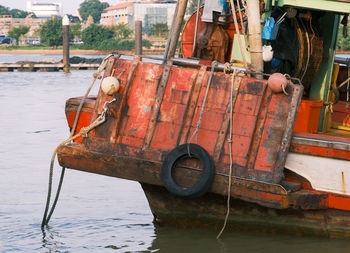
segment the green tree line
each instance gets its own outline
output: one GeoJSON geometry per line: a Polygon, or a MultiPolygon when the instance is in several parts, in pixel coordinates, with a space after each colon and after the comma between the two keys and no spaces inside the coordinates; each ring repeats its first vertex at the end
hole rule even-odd
{"type": "Polygon", "coordinates": [[[17,18],[25,18],[29,14],[28,12],[17,9],[11,9],[2,5],[0,5],[0,15],[12,15],[12,17],[17,18]]]}

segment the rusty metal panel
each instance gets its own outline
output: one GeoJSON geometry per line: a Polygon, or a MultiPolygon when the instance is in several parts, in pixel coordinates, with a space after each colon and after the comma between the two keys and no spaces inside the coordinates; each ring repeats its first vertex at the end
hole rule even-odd
{"type": "MultiPolygon", "coordinates": [[[[197,125],[210,73],[204,66],[200,69],[178,67],[170,65],[162,65],[117,59],[113,66],[116,75],[126,69],[120,78],[122,86],[120,105],[115,105],[113,112],[106,125],[100,128],[87,139],[91,142],[96,142],[92,146],[110,146],[114,153],[162,162],[165,155],[179,144],[188,142],[197,125]]],[[[290,141],[297,108],[302,94],[302,87],[293,84],[289,85],[288,90],[289,95],[275,94],[268,88],[267,81],[244,77],[236,78],[233,110],[232,143],[228,143],[230,98],[232,76],[218,71],[213,76],[207,99],[204,104],[204,110],[197,138],[199,144],[209,152],[214,159],[217,173],[228,174],[229,162],[229,145],[232,145],[233,155],[233,174],[238,177],[276,183],[280,182],[283,174],[283,168],[290,141]]],[[[96,108],[102,105],[107,98],[100,93],[96,108]]]]}

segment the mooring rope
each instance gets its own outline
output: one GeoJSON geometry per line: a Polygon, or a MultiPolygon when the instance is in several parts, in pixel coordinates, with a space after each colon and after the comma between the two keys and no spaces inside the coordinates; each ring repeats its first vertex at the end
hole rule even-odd
{"type": "Polygon", "coordinates": [[[86,128],[82,128],[78,134],[74,135],[78,122],[83,105],[91,90],[96,80],[102,78],[101,73],[105,68],[107,64],[108,59],[114,55],[110,54],[103,60],[101,64],[97,70],[93,75],[93,79],[90,84],[84,96],[79,105],[73,125],[70,134],[69,138],[58,145],[54,151],[50,162],[49,183],[48,187],[48,191],[45,209],[41,225],[43,227],[47,225],[55,209],[59,196],[64,178],[65,173],[65,169],[66,168],[62,167],[61,174],[59,182],[54,201],[50,210],[49,214],[48,216],[48,212],[50,204],[52,188],[53,172],[54,163],[58,148],[61,146],[66,144],[81,136],[86,136],[89,131],[101,124],[105,121],[105,118],[108,107],[106,106],[110,103],[115,101],[115,99],[109,102],[105,103],[103,112],[95,121],[86,128]]]}
{"type": "Polygon", "coordinates": [[[230,201],[231,195],[232,175],[233,160],[232,155],[232,137],[233,117],[233,94],[235,78],[236,74],[236,70],[234,70],[232,77],[231,91],[230,96],[230,124],[229,129],[230,127],[229,133],[229,137],[228,141],[229,147],[230,167],[229,168],[229,179],[227,195],[227,209],[225,218],[223,226],[216,238],[219,239],[226,227],[227,222],[230,212],[230,201]]]}

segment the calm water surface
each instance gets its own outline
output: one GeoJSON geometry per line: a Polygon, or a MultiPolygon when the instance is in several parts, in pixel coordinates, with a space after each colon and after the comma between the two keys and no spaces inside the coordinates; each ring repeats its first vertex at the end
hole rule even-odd
{"type": "MultiPolygon", "coordinates": [[[[54,148],[69,135],[64,113],[64,103],[68,97],[82,95],[90,82],[93,71],[73,71],[68,74],[62,72],[46,73],[21,73],[17,72],[0,73],[0,248],[0,252],[284,252],[350,252],[350,241],[308,237],[296,237],[284,235],[238,232],[224,233],[220,241],[215,239],[217,231],[198,229],[183,229],[155,226],[145,197],[138,183],[71,170],[67,170],[62,192],[58,205],[48,227],[42,232],[40,225],[45,204],[47,189],[49,161],[54,148]]],[[[32,59],[31,56],[14,56],[0,55],[0,62],[32,59]]],[[[56,165],[54,182],[57,182],[60,169],[56,165]]],[[[56,56],[36,56],[36,59],[54,58],[56,56]]],[[[93,92],[97,91],[97,86],[93,92]]]]}

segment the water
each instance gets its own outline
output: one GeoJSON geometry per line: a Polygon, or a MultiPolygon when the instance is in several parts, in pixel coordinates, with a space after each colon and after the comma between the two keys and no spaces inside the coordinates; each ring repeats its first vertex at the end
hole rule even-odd
{"type": "MultiPolygon", "coordinates": [[[[64,108],[65,100],[69,97],[83,95],[90,81],[93,71],[72,71],[69,75],[62,72],[50,72],[22,73],[18,72],[0,73],[0,248],[0,252],[286,252],[350,252],[350,241],[309,237],[297,237],[285,235],[265,234],[250,232],[225,232],[220,241],[215,239],[217,231],[202,229],[184,229],[156,226],[152,223],[153,218],[146,199],[138,183],[71,170],[67,170],[62,192],[59,202],[48,228],[42,231],[40,225],[46,199],[49,163],[52,152],[58,143],[68,137],[68,128],[65,121],[64,108]]],[[[8,56],[0,55],[0,63],[5,57],[14,60],[22,60],[25,56],[8,56]]],[[[56,165],[54,182],[58,181],[59,169],[56,165]]],[[[38,59],[49,58],[41,55],[38,59]]],[[[96,93],[97,86],[92,93],[96,93]]]]}

